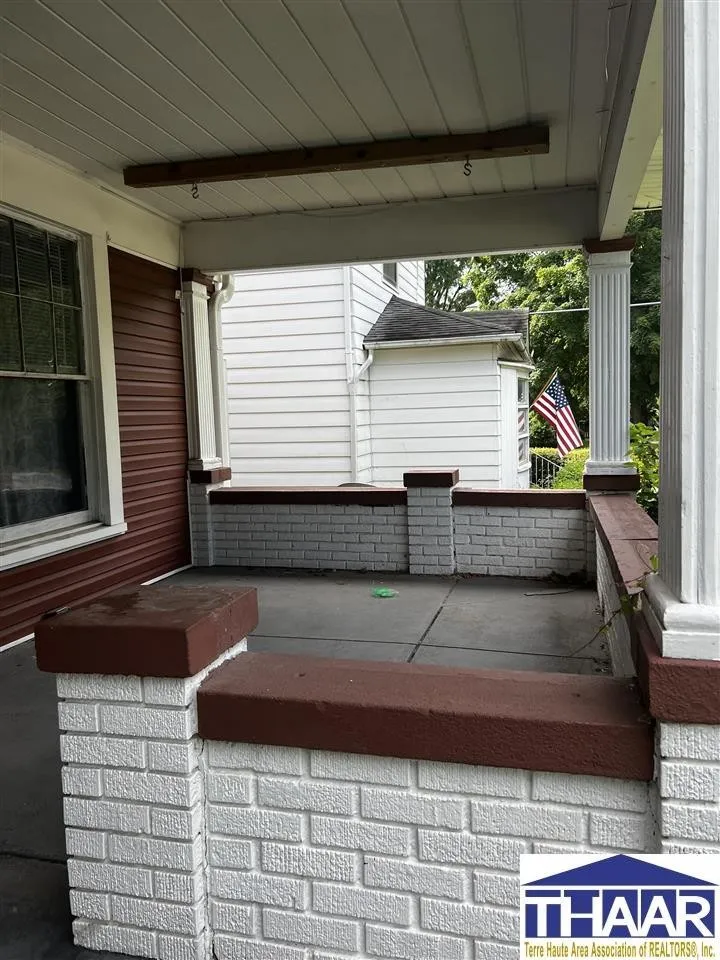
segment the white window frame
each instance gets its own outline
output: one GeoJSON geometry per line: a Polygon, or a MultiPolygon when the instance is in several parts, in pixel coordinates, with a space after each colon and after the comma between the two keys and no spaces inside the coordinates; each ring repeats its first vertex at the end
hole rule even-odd
{"type": "Polygon", "coordinates": [[[394,291],[398,291],[398,263],[394,261],[384,261],[380,264],[383,282],[394,291]],[[394,280],[387,278],[385,271],[386,266],[394,266],[395,270],[395,278],[394,280]]]}
{"type": "Polygon", "coordinates": [[[88,235],[0,204],[0,214],[43,230],[75,241],[77,245],[85,373],[80,375],[55,375],[0,370],[0,377],[15,379],[51,379],[74,380],[83,385],[79,388],[80,417],[85,464],[87,509],[0,528],[0,570],[5,570],[120,535],[128,530],[123,515],[116,397],[108,405],[108,392],[115,393],[114,350],[107,269],[107,248],[88,235]],[[107,383],[108,360],[112,365],[112,384],[107,383]],[[107,285],[106,297],[99,298],[97,292],[107,285]],[[104,324],[99,323],[102,300],[103,314],[104,324]]]}
{"type": "Polygon", "coordinates": [[[518,388],[521,383],[525,384],[524,396],[522,402],[519,397],[519,388],[518,390],[517,411],[518,417],[521,411],[525,411],[525,419],[526,429],[521,432],[518,428],[518,471],[523,471],[530,468],[531,464],[530,443],[529,399],[529,375],[523,370],[518,369],[517,374],[517,382],[518,388]],[[527,460],[521,460],[520,455],[520,445],[523,440],[527,440],[528,455],[527,460]]]}

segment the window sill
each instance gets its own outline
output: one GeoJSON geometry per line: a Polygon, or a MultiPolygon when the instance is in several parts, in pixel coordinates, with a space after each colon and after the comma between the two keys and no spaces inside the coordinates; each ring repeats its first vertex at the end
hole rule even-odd
{"type": "Polygon", "coordinates": [[[6,570],[86,546],[121,535],[127,531],[127,524],[123,522],[110,525],[94,522],[81,524],[50,534],[41,535],[0,547],[0,569],[6,570]]]}

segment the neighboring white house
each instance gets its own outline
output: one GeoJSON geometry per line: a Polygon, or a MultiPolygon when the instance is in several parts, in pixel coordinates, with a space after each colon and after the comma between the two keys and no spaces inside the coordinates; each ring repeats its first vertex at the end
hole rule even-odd
{"type": "Polygon", "coordinates": [[[223,348],[227,371],[229,435],[233,482],[245,485],[331,485],[354,482],[400,485],[405,469],[460,467],[463,483],[491,487],[523,487],[529,484],[527,315],[522,312],[487,314],[452,314],[424,308],[424,263],[407,262],[246,273],[235,276],[235,292],[222,314],[223,348]]]}

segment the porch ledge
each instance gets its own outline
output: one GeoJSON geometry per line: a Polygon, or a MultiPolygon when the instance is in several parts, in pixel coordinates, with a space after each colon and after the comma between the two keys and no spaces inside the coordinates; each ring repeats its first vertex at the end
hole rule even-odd
{"type": "Polygon", "coordinates": [[[652,557],[658,552],[658,527],[631,495],[611,495],[589,494],[588,507],[596,529],[609,560],[615,583],[621,596],[627,596],[641,592],[644,576],[652,571],[652,557]]]}
{"type": "MultiPolygon", "coordinates": [[[[663,657],[641,608],[627,615],[631,641],[631,651],[644,701],[655,720],[670,722],[720,725],[720,661],[663,657]]],[[[651,557],[657,553],[657,525],[629,495],[590,495],[588,499],[590,512],[610,565],[620,598],[642,594],[644,577],[652,570],[651,557]]]]}
{"type": "Polygon", "coordinates": [[[211,504],[332,504],[336,505],[353,504],[382,506],[391,505],[404,505],[407,501],[407,491],[403,488],[349,487],[226,487],[209,492],[209,500],[211,504]]]}
{"type": "Polygon", "coordinates": [[[229,466],[205,470],[191,468],[188,473],[190,484],[212,484],[226,481],[232,479],[232,470],[229,466]]]}
{"type": "Polygon", "coordinates": [[[301,747],[353,753],[644,780],[653,777],[653,728],[649,716],[643,711],[635,683],[608,678],[511,671],[462,670],[425,665],[349,661],[261,653],[243,654],[217,670],[201,685],[198,696],[199,732],[206,739],[301,747]]]}
{"type": "Polygon", "coordinates": [[[488,489],[490,490],[455,488],[452,495],[454,505],[475,506],[492,506],[527,507],[561,509],[575,509],[584,510],[586,506],[586,497],[584,491],[575,491],[559,490],[555,491],[523,489],[503,490],[488,489]]]}
{"type": "Polygon", "coordinates": [[[173,586],[164,583],[156,586],[122,588],[105,597],[39,622],[35,630],[35,643],[38,668],[47,672],[180,678],[194,676],[254,629],[258,621],[257,590],[202,586],[173,586]]]}
{"type": "Polygon", "coordinates": [[[443,488],[450,488],[456,485],[459,481],[460,474],[459,469],[412,471],[403,473],[403,484],[408,488],[434,487],[443,488]]]}
{"type": "Polygon", "coordinates": [[[639,490],[640,484],[639,474],[635,473],[617,474],[595,474],[587,473],[583,475],[583,488],[588,491],[605,492],[634,492],[639,490]]]}

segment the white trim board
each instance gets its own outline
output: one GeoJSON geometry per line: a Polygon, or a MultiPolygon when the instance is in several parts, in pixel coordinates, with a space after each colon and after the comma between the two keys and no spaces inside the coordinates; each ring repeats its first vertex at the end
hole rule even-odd
{"type": "Polygon", "coordinates": [[[597,235],[597,193],[591,186],[556,190],[512,193],[293,213],[283,213],[187,223],[183,231],[185,263],[208,273],[233,272],[266,268],[373,262],[394,259],[409,260],[541,248],[579,246],[585,237],[597,235]]]}

